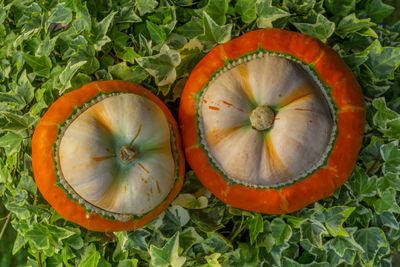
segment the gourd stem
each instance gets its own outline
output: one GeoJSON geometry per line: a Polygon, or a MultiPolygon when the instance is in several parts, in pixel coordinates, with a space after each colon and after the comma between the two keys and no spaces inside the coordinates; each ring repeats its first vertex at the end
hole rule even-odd
{"type": "Polygon", "coordinates": [[[274,111],[268,106],[264,105],[263,106],[259,106],[257,107],[251,112],[250,117],[251,126],[255,129],[259,131],[263,131],[268,129],[272,127],[275,117],[274,111]]]}
{"type": "Polygon", "coordinates": [[[125,163],[129,163],[136,159],[137,153],[133,147],[132,146],[124,145],[120,150],[120,154],[119,154],[121,161],[125,163]]]}

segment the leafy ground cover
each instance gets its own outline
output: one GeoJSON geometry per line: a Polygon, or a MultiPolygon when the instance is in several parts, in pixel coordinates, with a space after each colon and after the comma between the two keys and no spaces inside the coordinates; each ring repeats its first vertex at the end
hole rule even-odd
{"type": "MultiPolygon", "coordinates": [[[[376,266],[400,266],[398,254],[400,250],[400,70],[400,23],[398,19],[399,10],[378,0],[237,0],[143,0],[93,1],[69,0],[62,1],[0,0],[0,194],[0,266],[169,266],[376,266]],[[227,206],[210,195],[199,183],[193,172],[187,171],[184,189],[173,205],[147,227],[134,232],[123,232],[104,234],[87,231],[60,218],[40,196],[33,180],[30,154],[31,136],[35,125],[47,108],[57,97],[90,81],[106,79],[121,79],[141,83],[164,99],[176,115],[180,94],[191,69],[212,47],[253,29],[266,27],[278,27],[302,32],[319,38],[334,48],[352,68],[363,88],[367,105],[367,122],[363,147],[357,167],[349,181],[331,197],[290,215],[269,216],[238,210],[227,206]]],[[[386,1],[396,5],[397,1],[386,1]]]]}

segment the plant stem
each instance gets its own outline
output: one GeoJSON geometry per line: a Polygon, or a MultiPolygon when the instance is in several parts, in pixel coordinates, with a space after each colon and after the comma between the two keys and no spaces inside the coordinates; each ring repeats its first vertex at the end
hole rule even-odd
{"type": "Polygon", "coordinates": [[[8,215],[6,217],[6,221],[5,221],[0,233],[0,240],[1,240],[4,234],[6,229],[11,217],[11,215],[9,212],[8,215]]]}

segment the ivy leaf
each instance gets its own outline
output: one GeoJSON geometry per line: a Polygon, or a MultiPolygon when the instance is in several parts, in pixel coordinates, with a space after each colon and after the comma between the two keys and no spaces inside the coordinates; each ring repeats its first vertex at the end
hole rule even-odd
{"type": "Polygon", "coordinates": [[[331,235],[334,236],[341,236],[348,237],[349,235],[347,231],[343,228],[343,223],[345,222],[355,209],[354,207],[344,207],[336,206],[338,207],[333,207],[329,208],[324,211],[325,219],[325,224],[326,228],[331,235]]]}
{"type": "Polygon", "coordinates": [[[70,8],[66,7],[65,3],[58,3],[57,6],[50,11],[50,17],[48,18],[48,22],[51,23],[59,23],[63,25],[65,25],[71,22],[72,20],[72,11],[70,8]]]}
{"type": "Polygon", "coordinates": [[[258,235],[264,231],[264,224],[262,216],[259,214],[257,213],[253,215],[253,216],[249,221],[250,240],[251,244],[254,244],[256,240],[258,235]]]}
{"type": "Polygon", "coordinates": [[[257,16],[256,4],[256,0],[238,0],[236,3],[235,7],[235,11],[241,16],[241,19],[243,22],[248,24],[256,20],[257,16]]]}
{"type": "Polygon", "coordinates": [[[189,250],[193,245],[200,243],[205,239],[200,235],[197,232],[194,227],[189,227],[182,231],[182,232],[179,237],[179,243],[180,245],[184,250],[185,251],[189,250]]]}
{"type": "Polygon", "coordinates": [[[138,0],[135,2],[135,6],[138,10],[141,17],[142,16],[148,13],[150,13],[154,11],[158,4],[159,3],[155,0],[138,0]]]}
{"type": "Polygon", "coordinates": [[[373,117],[373,122],[384,135],[384,136],[388,137],[392,139],[400,139],[400,114],[392,110],[387,107],[386,102],[384,98],[377,98],[372,101],[373,106],[377,111],[373,117]]]}
{"type": "Polygon", "coordinates": [[[23,57],[26,63],[31,67],[35,74],[42,77],[48,78],[52,67],[52,63],[49,57],[45,56],[33,56],[25,53],[24,52],[23,57]]]}
{"type": "Polygon", "coordinates": [[[116,13],[117,12],[112,12],[109,14],[103,19],[99,22],[96,23],[93,30],[93,41],[94,47],[96,50],[100,50],[105,44],[111,41],[111,39],[106,35],[110,27],[116,13]]]}
{"type": "Polygon", "coordinates": [[[108,67],[108,70],[112,76],[116,79],[118,79],[130,81],[138,83],[142,82],[149,77],[149,74],[141,67],[136,65],[132,66],[128,66],[125,61],[120,63],[115,65],[113,65],[108,67]]]}
{"type": "Polygon", "coordinates": [[[384,212],[391,212],[399,214],[400,212],[400,207],[397,203],[396,196],[396,191],[393,189],[387,189],[384,193],[383,191],[381,198],[377,200],[373,203],[374,208],[378,215],[384,212]]]}
{"type": "Polygon", "coordinates": [[[283,0],[282,6],[291,11],[291,12],[295,12],[297,14],[301,15],[305,15],[309,13],[314,8],[316,4],[316,0],[283,0]]]}
{"type": "Polygon", "coordinates": [[[370,27],[375,25],[369,18],[365,19],[358,19],[354,13],[351,13],[342,19],[338,24],[336,28],[336,32],[340,37],[344,38],[355,32],[356,32],[367,29],[370,27]]]}
{"type": "Polygon", "coordinates": [[[292,231],[291,227],[287,224],[280,218],[276,218],[271,222],[270,226],[271,232],[273,237],[278,245],[281,244],[287,243],[289,239],[290,239],[292,235],[292,231]]]}
{"type": "Polygon", "coordinates": [[[389,245],[387,241],[384,233],[381,229],[374,227],[369,228],[361,229],[357,231],[354,235],[354,240],[362,247],[364,251],[363,256],[361,259],[365,267],[366,266],[375,266],[375,265],[383,255],[385,255],[389,253],[388,249],[389,245]]]}
{"type": "Polygon", "coordinates": [[[3,132],[8,131],[17,133],[23,130],[25,130],[29,128],[34,124],[36,120],[33,116],[28,113],[23,115],[21,115],[11,112],[5,111],[1,111],[0,109],[0,133],[3,132]]]}
{"type": "Polygon", "coordinates": [[[344,0],[340,1],[332,0],[327,0],[326,3],[328,10],[333,14],[337,16],[345,16],[350,13],[350,12],[355,10],[356,5],[356,1],[354,0],[344,0]]]}
{"type": "Polygon", "coordinates": [[[203,18],[204,16],[203,24],[204,34],[199,36],[199,39],[205,43],[206,45],[211,46],[217,44],[221,44],[226,42],[230,40],[231,39],[231,35],[232,25],[230,24],[225,25],[221,26],[216,23],[207,13],[203,12],[203,18]]]}
{"type": "Polygon", "coordinates": [[[220,25],[224,25],[226,22],[226,18],[225,14],[227,13],[228,9],[229,0],[209,0],[207,5],[204,11],[207,14],[211,17],[213,21],[220,25]]]}
{"type": "Polygon", "coordinates": [[[354,193],[357,198],[357,199],[362,200],[367,197],[375,196],[376,192],[376,179],[373,177],[368,177],[365,170],[360,168],[356,168],[354,172],[352,177],[349,182],[354,193]]]}
{"type": "Polygon", "coordinates": [[[97,266],[101,258],[101,256],[99,252],[96,248],[94,244],[92,243],[86,247],[83,255],[80,262],[79,263],[79,267],[88,267],[97,266]]]}
{"type": "Polygon", "coordinates": [[[7,156],[11,156],[12,154],[16,153],[20,150],[21,146],[21,142],[22,142],[24,138],[20,134],[11,132],[9,132],[4,135],[0,137],[0,147],[4,148],[7,156]]]}
{"type": "Polygon", "coordinates": [[[202,209],[208,206],[208,200],[206,197],[202,196],[201,196],[198,198],[197,198],[191,194],[181,194],[174,200],[173,204],[175,205],[179,205],[185,208],[190,209],[202,209]]]}
{"type": "Polygon", "coordinates": [[[257,23],[257,27],[260,28],[271,28],[273,27],[272,22],[284,17],[290,16],[291,14],[283,10],[272,5],[272,0],[267,0],[265,1],[257,1],[256,3],[257,23]]]}
{"type": "Polygon", "coordinates": [[[176,267],[180,267],[185,263],[186,257],[178,256],[179,242],[179,231],[174,236],[169,239],[165,245],[161,249],[153,245],[150,246],[149,255],[150,253],[151,260],[150,262],[151,266],[164,267],[170,267],[168,266],[176,267]]]}
{"type": "Polygon", "coordinates": [[[394,73],[396,69],[400,66],[400,47],[382,47],[381,43],[376,39],[371,45],[371,50],[368,59],[366,63],[371,69],[378,79],[394,79],[394,73]]]}
{"type": "Polygon", "coordinates": [[[163,28],[155,24],[150,21],[146,21],[146,26],[148,31],[149,31],[151,39],[155,42],[153,43],[158,44],[163,43],[166,39],[166,34],[163,29],[163,28]]]}
{"type": "Polygon", "coordinates": [[[155,81],[158,86],[163,86],[171,84],[175,81],[176,77],[176,70],[175,68],[179,65],[181,60],[180,55],[176,50],[171,49],[165,44],[161,49],[159,54],[152,56],[137,58],[136,60],[139,65],[146,70],[149,74],[155,78],[155,81]]]}
{"type": "Polygon", "coordinates": [[[39,249],[44,250],[50,248],[49,232],[47,227],[41,224],[37,223],[33,225],[31,229],[27,231],[25,235],[28,240],[34,245],[36,249],[39,249]]]}
{"type": "Polygon", "coordinates": [[[383,166],[383,172],[384,174],[388,174],[392,173],[398,175],[400,172],[400,152],[399,141],[397,140],[390,143],[382,145],[381,148],[381,153],[382,157],[385,162],[383,166]]]}
{"type": "Polygon", "coordinates": [[[332,35],[335,30],[335,23],[329,20],[324,16],[321,14],[316,15],[316,19],[315,23],[311,23],[293,22],[292,24],[301,32],[309,35],[319,39],[323,41],[325,41],[332,35]]]}
{"type": "Polygon", "coordinates": [[[328,232],[324,226],[320,222],[312,220],[309,221],[302,224],[300,229],[301,237],[302,240],[308,240],[314,245],[317,247],[322,248],[323,244],[322,240],[323,236],[328,235],[328,232]]]}
{"type": "Polygon", "coordinates": [[[394,7],[389,5],[382,2],[382,0],[372,0],[367,6],[366,13],[367,11],[368,16],[372,18],[373,20],[377,22],[381,22],[386,18],[392,14],[395,9],[394,7]]]}
{"type": "Polygon", "coordinates": [[[65,68],[61,73],[59,77],[60,81],[63,86],[64,87],[60,90],[60,94],[61,94],[67,89],[71,87],[71,80],[72,78],[75,74],[82,66],[86,64],[86,61],[81,61],[73,64],[70,62],[69,61],[67,65],[65,68]]]}

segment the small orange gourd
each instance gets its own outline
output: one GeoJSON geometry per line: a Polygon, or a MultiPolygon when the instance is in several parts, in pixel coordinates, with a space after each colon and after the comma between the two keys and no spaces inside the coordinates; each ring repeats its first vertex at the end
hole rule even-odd
{"type": "Polygon", "coordinates": [[[109,231],[132,230],[142,226],[160,214],[174,199],[182,187],[184,174],[184,161],[177,124],[166,106],[153,94],[139,85],[122,81],[100,81],[90,83],[78,89],[65,94],[52,104],[35,129],[32,142],[32,160],[35,179],[39,189],[44,197],[54,208],[57,212],[67,219],[91,230],[108,232],[109,231]]]}
{"type": "Polygon", "coordinates": [[[208,53],[193,70],[184,89],[180,106],[180,121],[187,160],[203,184],[221,200],[235,207],[270,214],[280,214],[296,211],[315,201],[331,195],[351,174],[356,162],[362,141],[365,117],[365,108],[361,88],[349,68],[333,50],[318,40],[302,34],[278,29],[264,29],[251,32],[215,48],[208,53]]]}

